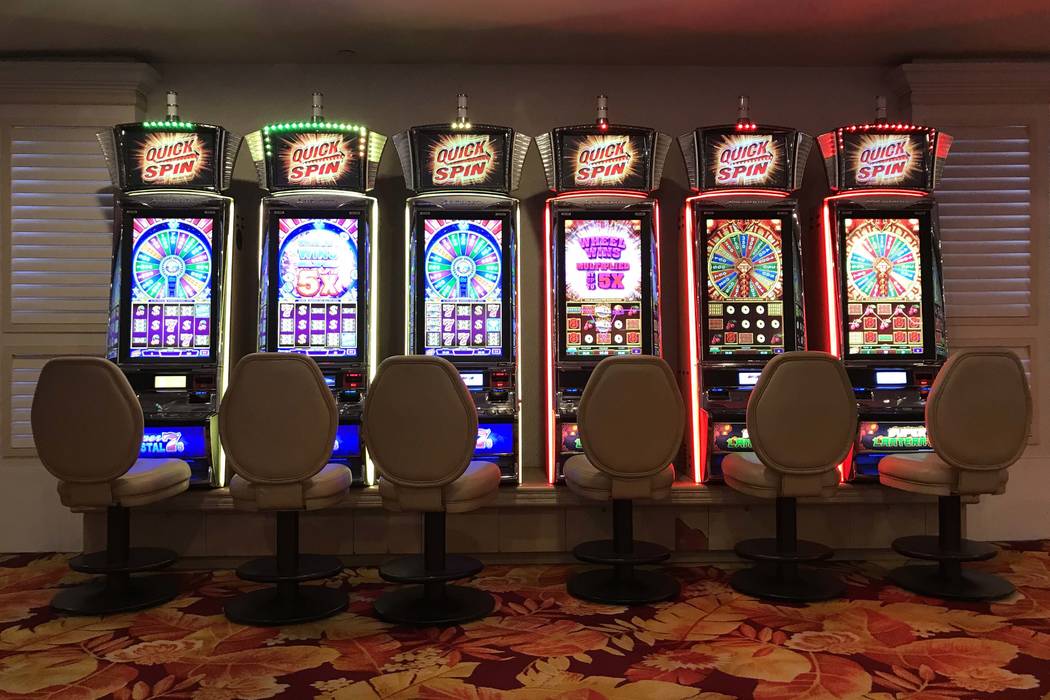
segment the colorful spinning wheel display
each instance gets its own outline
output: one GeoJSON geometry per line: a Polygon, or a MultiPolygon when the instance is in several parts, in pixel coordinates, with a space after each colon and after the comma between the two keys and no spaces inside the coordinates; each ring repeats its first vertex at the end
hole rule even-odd
{"type": "Polygon", "coordinates": [[[472,221],[433,221],[434,229],[425,247],[424,260],[428,297],[451,300],[484,300],[500,296],[502,265],[501,245],[499,241],[501,222],[495,221],[481,223],[472,221]]]}
{"type": "Polygon", "coordinates": [[[149,220],[134,245],[132,252],[132,267],[137,289],[148,299],[163,300],[194,300],[210,289],[212,266],[210,234],[210,221],[170,220],[149,220]]]}
{"type": "Polygon", "coordinates": [[[708,290],[711,299],[780,299],[783,285],[782,272],[781,236],[776,226],[779,222],[760,220],[732,220],[716,223],[715,229],[708,234],[707,251],[708,290]]]}
{"type": "Polygon", "coordinates": [[[867,219],[848,226],[846,245],[848,296],[853,300],[911,300],[920,296],[919,239],[916,231],[909,224],[911,220],[887,219],[867,219]]]}

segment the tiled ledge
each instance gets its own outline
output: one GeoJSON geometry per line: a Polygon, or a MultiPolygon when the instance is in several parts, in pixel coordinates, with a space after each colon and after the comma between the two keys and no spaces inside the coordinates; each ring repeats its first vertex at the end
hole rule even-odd
{"type": "MultiPolygon", "coordinates": [[[[493,508],[547,508],[561,506],[581,506],[595,503],[578,496],[562,485],[554,486],[547,484],[524,484],[501,487],[493,508]]],[[[752,506],[770,502],[744,495],[723,484],[700,485],[678,482],[668,499],[643,503],[647,507],[674,506],[724,506],[731,505],[752,506]]],[[[833,498],[800,499],[800,503],[837,505],[858,504],[874,505],[883,504],[911,504],[934,503],[936,498],[896,490],[873,483],[844,483],[833,498]]],[[[215,511],[231,511],[235,510],[228,488],[214,489],[195,489],[142,509],[154,512],[215,511]]],[[[377,486],[352,488],[344,501],[328,510],[381,509],[382,505],[377,486]]]]}

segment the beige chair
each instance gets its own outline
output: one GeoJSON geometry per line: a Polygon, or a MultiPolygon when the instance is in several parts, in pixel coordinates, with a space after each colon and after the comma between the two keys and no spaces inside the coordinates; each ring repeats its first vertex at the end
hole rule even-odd
{"type": "Polygon", "coordinates": [[[613,604],[641,604],[676,598],[680,589],[678,582],[666,573],[635,568],[667,560],[670,550],[658,544],[633,540],[633,501],[637,499],[660,499],[668,497],[676,475],[672,463],[680,448],[684,424],[684,405],[672,371],[662,359],[652,356],[625,356],[605,358],[592,373],[581,399],[578,414],[579,430],[585,454],[570,457],[563,470],[568,488],[584,498],[613,503],[613,539],[581,543],[574,550],[574,557],[584,562],[612,566],[576,574],[568,582],[569,594],[585,600],[613,604]]]}
{"type": "Polygon", "coordinates": [[[423,554],[396,559],[380,566],[380,575],[388,582],[414,584],[384,593],[375,602],[376,613],[387,622],[417,625],[453,625],[486,616],[495,606],[489,593],[468,587],[447,585],[451,581],[472,577],[484,568],[480,561],[469,557],[445,554],[445,514],[469,512],[493,502],[502,477],[496,464],[471,460],[476,447],[478,423],[475,406],[455,367],[445,359],[425,356],[400,356],[388,358],[379,367],[364,406],[362,437],[380,475],[379,488],[384,506],[390,510],[423,512],[424,526],[423,554]]]}
{"type": "Polygon", "coordinates": [[[893,549],[906,557],[937,562],[932,565],[908,565],[890,571],[890,579],[901,587],[921,595],[952,599],[979,600],[999,598],[1011,594],[1015,588],[1007,581],[987,573],[963,568],[962,563],[991,559],[996,553],[996,547],[962,538],[961,498],[1004,493],[1010,466],[1019,459],[1026,445],[1032,414],[1031,398],[1023,367],[1015,354],[1004,350],[982,350],[957,353],[940,369],[926,403],[926,428],[934,452],[888,455],[879,462],[879,477],[881,484],[906,491],[939,496],[939,536],[907,536],[893,541],[893,549]]]}
{"type": "Polygon", "coordinates": [[[343,591],[322,586],[299,586],[302,582],[325,579],[337,575],[343,567],[338,557],[299,553],[299,513],[331,507],[346,498],[351,478],[348,467],[327,463],[333,448],[338,424],[336,402],[314,360],[295,354],[257,353],[243,357],[233,370],[219,413],[220,437],[230,465],[235,474],[229,487],[236,509],[248,511],[272,511],[276,513],[276,556],[253,560],[239,567],[236,574],[245,580],[276,585],[237,596],[225,604],[226,617],[237,623],[262,626],[294,624],[328,617],[346,609],[349,600],[343,591]]]}
{"type": "Polygon", "coordinates": [[[821,498],[835,495],[840,477],[837,468],[852,447],[857,433],[857,407],[851,384],[841,361],[823,352],[790,352],[769,360],[749,398],[746,419],[748,432],[754,452],[727,454],[722,464],[725,482],[736,490],[755,497],[776,500],[776,539],[756,539],[739,542],[735,548],[737,555],[759,565],[733,573],[730,583],[737,591],[763,599],[794,602],[809,602],[837,597],[845,591],[841,580],[824,572],[799,570],[799,564],[829,559],[833,552],[826,546],[797,539],[797,497],[821,498]]]}
{"type": "Polygon", "coordinates": [[[45,468],[59,480],[58,490],[62,504],[73,509],[107,509],[107,550],[83,554],[70,560],[70,568],[81,573],[101,574],[103,578],[59,591],[50,604],[58,612],[76,615],[99,615],[143,609],[169,601],[178,595],[178,578],[173,576],[131,577],[133,573],[158,570],[171,565],[177,559],[173,551],[155,548],[130,548],[130,507],[146,505],[186,491],[192,470],[184,461],[173,459],[139,459],[144,424],[141,406],[128,381],[114,363],[97,357],[62,357],[47,362],[40,375],[31,411],[31,422],[37,452],[45,468]]]}

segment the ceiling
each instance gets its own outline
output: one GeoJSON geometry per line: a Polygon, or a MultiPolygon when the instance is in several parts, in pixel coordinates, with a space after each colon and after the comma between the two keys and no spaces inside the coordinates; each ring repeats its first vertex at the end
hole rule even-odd
{"type": "Polygon", "coordinates": [[[230,63],[449,63],[772,65],[890,65],[921,58],[1050,58],[1050,0],[819,0],[518,0],[383,0],[368,2],[354,0],[5,0],[0,3],[0,58],[131,58],[153,62],[230,63]]]}

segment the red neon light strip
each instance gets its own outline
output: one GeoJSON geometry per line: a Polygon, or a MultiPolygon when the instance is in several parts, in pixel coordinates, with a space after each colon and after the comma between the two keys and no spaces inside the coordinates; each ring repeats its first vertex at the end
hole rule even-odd
{"type": "Polygon", "coordinates": [[[693,465],[694,480],[699,484],[703,481],[706,464],[705,452],[706,428],[706,412],[702,419],[700,406],[699,363],[697,339],[698,318],[697,299],[693,253],[693,240],[694,232],[692,198],[686,201],[683,215],[685,219],[685,232],[683,244],[683,254],[686,266],[686,279],[685,302],[687,310],[689,364],[688,368],[689,388],[689,443],[693,465]]]}
{"type": "Polygon", "coordinates": [[[703,192],[690,197],[686,201],[710,199],[730,197],[740,197],[744,196],[757,197],[786,198],[790,193],[777,190],[759,189],[733,189],[731,190],[718,190],[703,192]]]}
{"type": "Polygon", "coordinates": [[[544,232],[544,254],[545,266],[544,272],[545,288],[545,327],[546,345],[545,349],[546,363],[546,395],[544,400],[546,413],[545,421],[547,440],[546,449],[548,480],[551,484],[555,483],[556,445],[555,432],[556,428],[554,398],[552,294],[553,294],[552,269],[552,251],[551,236],[552,232],[551,207],[552,199],[548,199],[545,205],[544,232]]]}

